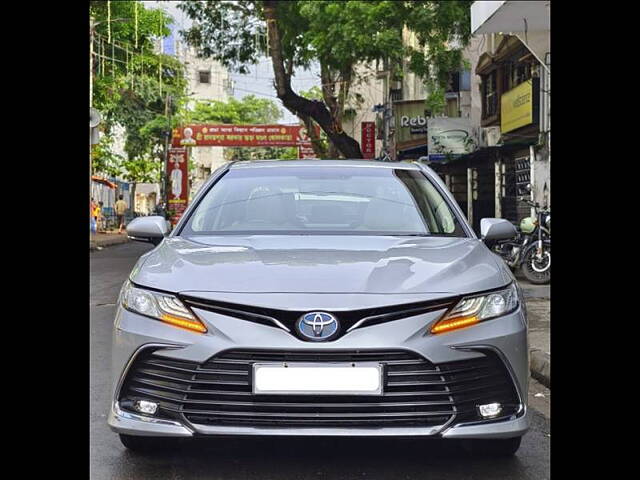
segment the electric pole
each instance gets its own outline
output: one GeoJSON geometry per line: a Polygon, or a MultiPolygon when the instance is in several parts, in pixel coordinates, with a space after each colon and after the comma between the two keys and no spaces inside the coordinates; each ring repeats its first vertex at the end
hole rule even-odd
{"type": "Polygon", "coordinates": [[[172,133],[171,120],[171,97],[167,92],[165,103],[165,116],[168,120],[168,129],[165,133],[164,152],[164,165],[162,174],[163,182],[163,187],[162,198],[164,199],[165,207],[165,212],[168,211],[169,203],[169,178],[167,172],[168,172],[169,158],[169,141],[172,133]]]}
{"type": "MultiPolygon", "coordinates": [[[[94,21],[92,16],[90,19],[90,88],[89,97],[90,103],[90,109],[92,108],[93,86],[93,54],[94,32],[94,21]]],[[[89,190],[90,202],[91,204],[92,180],[92,145],[93,141],[92,134],[92,129],[90,126],[89,135],[90,139],[89,144],[89,190]]],[[[93,212],[90,211],[90,223],[93,215],[93,212]]]]}

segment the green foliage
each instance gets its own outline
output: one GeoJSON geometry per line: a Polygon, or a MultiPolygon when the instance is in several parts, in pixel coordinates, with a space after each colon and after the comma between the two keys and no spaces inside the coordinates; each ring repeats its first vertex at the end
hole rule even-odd
{"type": "Polygon", "coordinates": [[[110,174],[117,172],[132,181],[146,181],[160,166],[157,156],[164,142],[164,136],[175,124],[170,125],[165,115],[165,102],[168,94],[174,99],[168,109],[171,114],[176,115],[181,107],[186,87],[183,65],[175,58],[154,52],[154,40],[169,34],[170,17],[161,10],[144,9],[143,3],[134,1],[110,1],[111,16],[108,22],[107,1],[90,1],[90,13],[95,26],[93,73],[93,106],[102,113],[104,136],[97,148],[93,166],[96,171],[110,174]],[[113,146],[108,140],[116,124],[124,127],[126,160],[106,152],[113,146]],[[110,25],[111,44],[107,43],[110,25]],[[136,3],[138,20],[136,30],[136,3]],[[143,166],[144,161],[150,164],[143,166]]]}
{"type": "Polygon", "coordinates": [[[312,86],[309,90],[305,91],[301,91],[300,90],[299,95],[310,100],[322,100],[323,97],[322,94],[321,88],[318,86],[312,86]]]}
{"type": "MultiPolygon", "coordinates": [[[[305,68],[314,62],[319,62],[327,77],[323,82],[340,88],[329,88],[326,93],[335,98],[329,100],[315,92],[312,98],[338,105],[326,105],[338,126],[344,113],[343,106],[350,103],[350,86],[354,81],[354,67],[361,62],[384,61],[394,78],[402,77],[402,62],[408,58],[409,69],[424,78],[428,91],[434,92],[430,101],[436,112],[444,107],[444,91],[450,72],[458,70],[462,65],[462,50],[468,43],[470,36],[470,1],[463,1],[302,0],[277,2],[277,20],[282,42],[282,55],[287,75],[292,75],[296,68],[305,68]],[[405,28],[415,33],[419,45],[411,46],[404,44],[402,34],[405,28]]],[[[193,27],[181,34],[203,57],[212,57],[231,69],[246,73],[249,64],[255,64],[266,51],[266,27],[264,13],[264,1],[247,0],[239,2],[201,2],[183,1],[177,6],[194,21],[193,27]]]]}
{"type": "Polygon", "coordinates": [[[445,92],[443,88],[435,82],[428,82],[429,93],[428,97],[425,103],[426,110],[434,116],[440,115],[444,112],[446,104],[445,92]]]}
{"type": "MultiPolygon", "coordinates": [[[[321,88],[318,86],[313,86],[308,90],[299,92],[300,96],[310,100],[314,100],[321,101],[323,97],[321,88]]],[[[328,149],[329,144],[329,140],[326,134],[323,130],[320,130],[319,151],[319,158],[325,158],[326,153],[328,149]]]]}
{"type": "Polygon", "coordinates": [[[214,58],[230,69],[242,73],[248,73],[248,65],[257,63],[260,53],[266,51],[266,28],[263,22],[261,2],[253,1],[229,2],[205,2],[185,1],[178,4],[179,8],[195,21],[192,27],[187,31],[182,33],[184,39],[190,44],[198,47],[198,51],[203,58],[214,58]]]}
{"type": "MultiPolygon", "coordinates": [[[[209,123],[238,124],[271,124],[276,123],[282,118],[282,113],[275,102],[269,99],[259,98],[253,95],[248,95],[239,100],[231,97],[227,102],[217,100],[196,102],[194,110],[188,113],[189,117],[188,123],[203,124],[209,123]]],[[[226,160],[278,159],[295,159],[299,155],[296,147],[287,148],[277,147],[233,147],[225,149],[226,160]]]]}
{"type": "Polygon", "coordinates": [[[152,183],[160,181],[162,162],[151,162],[146,159],[140,158],[130,160],[126,160],[123,164],[125,170],[123,177],[127,180],[136,183],[152,183]]]}
{"type": "Polygon", "coordinates": [[[301,41],[308,44],[316,59],[331,69],[339,71],[350,69],[358,62],[366,62],[387,58],[400,61],[402,50],[401,26],[404,20],[405,2],[387,1],[357,1],[307,0],[298,2],[301,16],[308,22],[308,26],[301,36],[301,41]]]}
{"type": "Polygon", "coordinates": [[[428,107],[435,113],[443,111],[445,103],[444,94],[450,73],[467,66],[463,60],[462,51],[468,44],[471,36],[470,27],[470,9],[473,1],[444,1],[406,2],[409,6],[406,22],[407,28],[416,34],[419,48],[407,47],[405,51],[409,58],[409,68],[424,79],[427,90],[432,98],[428,99],[428,107]]]}
{"type": "Polygon", "coordinates": [[[289,160],[293,160],[298,158],[298,147],[229,147],[225,149],[225,158],[228,160],[233,160],[237,161],[242,160],[264,160],[268,159],[289,160]]]}
{"type": "Polygon", "coordinates": [[[264,98],[259,98],[253,95],[248,95],[239,100],[232,97],[227,101],[220,101],[216,100],[208,101],[201,101],[197,102],[193,112],[190,112],[190,123],[213,123],[236,124],[267,124],[276,123],[282,118],[282,113],[278,106],[274,101],[264,98]]]}
{"type": "Polygon", "coordinates": [[[123,157],[112,152],[114,139],[111,134],[102,134],[99,143],[92,148],[92,155],[93,167],[94,171],[103,173],[110,177],[115,177],[122,174],[122,167],[123,157]]]}

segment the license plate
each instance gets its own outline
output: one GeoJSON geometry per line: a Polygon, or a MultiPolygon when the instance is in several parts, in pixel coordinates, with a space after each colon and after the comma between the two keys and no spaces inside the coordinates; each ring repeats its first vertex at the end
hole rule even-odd
{"type": "Polygon", "coordinates": [[[361,363],[332,363],[328,364],[308,363],[257,363],[253,365],[253,394],[289,394],[340,395],[382,395],[382,367],[380,363],[366,362],[361,363]]]}

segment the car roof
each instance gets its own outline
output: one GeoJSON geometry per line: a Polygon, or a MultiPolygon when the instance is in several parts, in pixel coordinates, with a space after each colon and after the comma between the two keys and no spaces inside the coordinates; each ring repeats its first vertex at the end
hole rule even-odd
{"type": "Polygon", "coordinates": [[[301,160],[261,160],[241,161],[233,162],[230,167],[231,169],[246,168],[257,168],[268,167],[272,168],[283,167],[304,167],[308,166],[321,167],[342,167],[385,168],[409,170],[419,170],[420,168],[416,163],[401,161],[392,162],[371,160],[344,160],[326,159],[320,160],[305,159],[301,160]]]}

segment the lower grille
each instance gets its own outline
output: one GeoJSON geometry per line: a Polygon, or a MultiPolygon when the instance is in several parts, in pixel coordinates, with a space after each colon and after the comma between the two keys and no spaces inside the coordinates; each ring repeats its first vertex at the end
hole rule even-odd
{"type": "Polygon", "coordinates": [[[158,415],[168,418],[185,418],[194,424],[228,426],[303,427],[388,427],[411,426],[427,427],[445,424],[455,416],[455,423],[479,420],[476,405],[500,401],[505,416],[515,413],[519,405],[517,394],[505,366],[496,355],[490,354],[474,359],[435,365],[417,354],[406,351],[314,351],[286,352],[262,350],[231,350],[220,353],[204,363],[173,360],[148,351],[139,355],[127,375],[119,398],[122,409],[130,409],[134,401],[144,399],[160,403],[158,415]],[[378,362],[384,365],[384,394],[378,396],[344,395],[253,395],[252,390],[252,364],[258,362],[378,362]]]}

